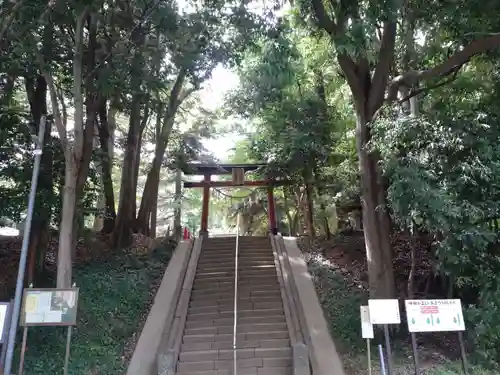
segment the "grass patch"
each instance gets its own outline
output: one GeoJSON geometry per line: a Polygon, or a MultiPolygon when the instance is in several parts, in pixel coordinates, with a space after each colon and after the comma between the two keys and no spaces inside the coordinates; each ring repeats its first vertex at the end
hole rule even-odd
{"type": "MultiPolygon", "coordinates": [[[[73,332],[69,373],[75,375],[120,375],[124,373],[126,365],[124,353],[126,343],[138,330],[141,320],[147,312],[154,297],[152,290],[153,283],[161,277],[172,254],[172,248],[159,248],[147,256],[139,257],[125,254],[119,255],[104,264],[95,265],[89,264],[76,269],[74,279],[80,289],[79,298],[78,323],[73,332]]],[[[41,375],[62,373],[66,341],[67,329],[58,327],[35,327],[28,331],[28,348],[25,366],[25,375],[41,375]]]]}
{"type": "Polygon", "coordinates": [[[347,279],[333,269],[318,256],[310,259],[309,264],[309,269],[314,278],[319,300],[329,323],[332,334],[335,339],[337,344],[342,352],[358,352],[363,351],[366,345],[360,334],[360,315],[359,306],[363,305],[367,298],[367,294],[361,289],[349,284],[347,279]]]}
{"type": "MultiPolygon", "coordinates": [[[[339,270],[320,255],[307,256],[309,268],[314,280],[319,299],[336,345],[343,359],[345,368],[348,375],[364,375],[368,373],[367,353],[366,342],[361,336],[361,327],[359,306],[367,304],[368,294],[358,284],[349,281],[349,277],[345,277],[339,270]]],[[[421,350],[420,357],[422,369],[422,375],[462,375],[463,371],[459,362],[450,360],[429,348],[429,351],[421,350]]],[[[412,351],[407,339],[393,339],[393,351],[395,366],[395,374],[400,375],[413,375],[414,371],[412,351]]],[[[377,346],[371,345],[373,375],[380,375],[380,362],[377,346]]],[[[469,375],[497,375],[499,371],[489,371],[479,367],[471,367],[469,375]]],[[[375,338],[372,342],[377,344],[384,342],[381,330],[375,328],[375,338]]]]}

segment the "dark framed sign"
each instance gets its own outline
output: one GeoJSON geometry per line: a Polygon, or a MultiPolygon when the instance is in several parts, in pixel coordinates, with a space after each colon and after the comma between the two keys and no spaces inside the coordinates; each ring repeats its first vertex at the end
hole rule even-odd
{"type": "Polygon", "coordinates": [[[20,325],[25,327],[36,326],[72,326],[76,324],[79,288],[73,288],[60,289],[56,288],[48,288],[40,289],[28,288],[24,290],[21,314],[20,325]]]}
{"type": "Polygon", "coordinates": [[[4,344],[5,342],[7,337],[9,324],[8,323],[10,303],[8,302],[0,302],[0,344],[4,344]]]}

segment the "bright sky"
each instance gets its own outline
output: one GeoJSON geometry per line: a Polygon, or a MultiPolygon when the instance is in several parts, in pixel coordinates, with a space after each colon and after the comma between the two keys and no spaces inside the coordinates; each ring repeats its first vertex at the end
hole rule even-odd
{"type": "MultiPolygon", "coordinates": [[[[214,71],[211,78],[207,83],[205,87],[200,94],[202,106],[210,110],[214,110],[223,105],[225,94],[239,85],[239,78],[237,74],[219,65],[214,71]]],[[[227,158],[229,150],[234,147],[235,144],[241,136],[228,134],[218,138],[206,140],[203,143],[206,148],[219,160],[223,160],[227,158]]]]}

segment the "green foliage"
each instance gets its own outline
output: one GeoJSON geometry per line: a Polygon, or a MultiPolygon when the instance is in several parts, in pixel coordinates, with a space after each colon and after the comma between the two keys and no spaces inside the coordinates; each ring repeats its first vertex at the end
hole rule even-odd
{"type": "MultiPolygon", "coordinates": [[[[0,216],[8,217],[17,222],[23,220],[26,213],[31,184],[34,162],[34,148],[33,135],[29,118],[20,108],[14,107],[6,108],[0,107],[0,121],[2,125],[0,129],[0,148],[2,152],[0,156],[0,216]]],[[[61,193],[64,182],[64,168],[65,164],[61,146],[58,137],[50,137],[48,144],[44,144],[44,153],[52,155],[53,166],[51,171],[40,170],[39,181],[46,179],[53,180],[48,186],[52,186],[52,192],[45,189],[47,184],[39,184],[36,197],[34,214],[37,215],[41,211],[52,212],[49,222],[58,225],[60,221],[61,193]]],[[[96,186],[98,179],[95,164],[91,164],[88,178],[86,182],[81,204],[83,215],[88,215],[93,213],[92,209],[98,193],[96,186]]]]}
{"type": "MultiPolygon", "coordinates": [[[[395,110],[381,117],[374,128],[373,145],[382,157],[382,167],[389,182],[387,197],[394,219],[401,227],[426,233],[432,236],[436,259],[434,271],[442,275],[447,275],[456,287],[455,293],[471,306],[467,314],[472,327],[478,356],[490,363],[498,358],[497,345],[491,344],[500,340],[497,329],[500,300],[498,295],[500,260],[497,254],[499,241],[498,220],[500,213],[500,148],[498,142],[498,105],[490,100],[498,94],[496,90],[488,93],[463,94],[455,100],[447,100],[438,93],[424,102],[424,108],[437,108],[439,112],[427,112],[416,118],[403,116],[395,110]]],[[[458,80],[456,86],[444,88],[445,92],[463,92],[464,87],[473,87],[480,83],[471,74],[466,74],[458,80]]]]}
{"type": "MultiPolygon", "coordinates": [[[[77,268],[75,276],[76,284],[80,288],[78,322],[73,331],[69,374],[76,374],[99,373],[113,375],[123,374],[126,369],[123,359],[126,342],[135,334],[139,334],[138,330],[142,319],[147,312],[154,296],[151,292],[152,285],[163,273],[171,255],[172,248],[159,248],[151,255],[138,258],[130,255],[119,254],[113,259],[105,264],[98,265],[92,264],[77,268]]],[[[30,328],[28,335],[28,348],[24,373],[31,375],[53,373],[59,372],[63,365],[66,340],[66,329],[50,327],[30,328]]]]}

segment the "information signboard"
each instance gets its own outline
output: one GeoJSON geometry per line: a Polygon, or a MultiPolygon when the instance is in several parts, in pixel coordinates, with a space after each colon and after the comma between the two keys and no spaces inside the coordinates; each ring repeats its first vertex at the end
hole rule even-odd
{"type": "Polygon", "coordinates": [[[408,326],[410,332],[427,332],[450,331],[464,331],[465,327],[460,299],[447,299],[443,300],[405,300],[405,304],[408,326]]]}
{"type": "Polygon", "coordinates": [[[22,311],[21,316],[21,326],[72,326],[76,324],[77,309],[78,303],[78,288],[58,289],[37,289],[29,288],[24,290],[22,311]]]}
{"type": "Polygon", "coordinates": [[[361,327],[362,329],[362,337],[365,339],[373,339],[374,335],[373,326],[370,320],[369,306],[360,306],[361,327]]]}
{"type": "Polygon", "coordinates": [[[400,318],[399,303],[397,299],[369,299],[368,303],[369,307],[369,314],[371,323],[376,325],[395,324],[400,324],[401,320],[400,318]]]}
{"type": "Polygon", "coordinates": [[[7,318],[8,320],[8,311],[10,303],[8,303],[0,302],[0,344],[3,344],[7,335],[8,325],[7,318]]]}

